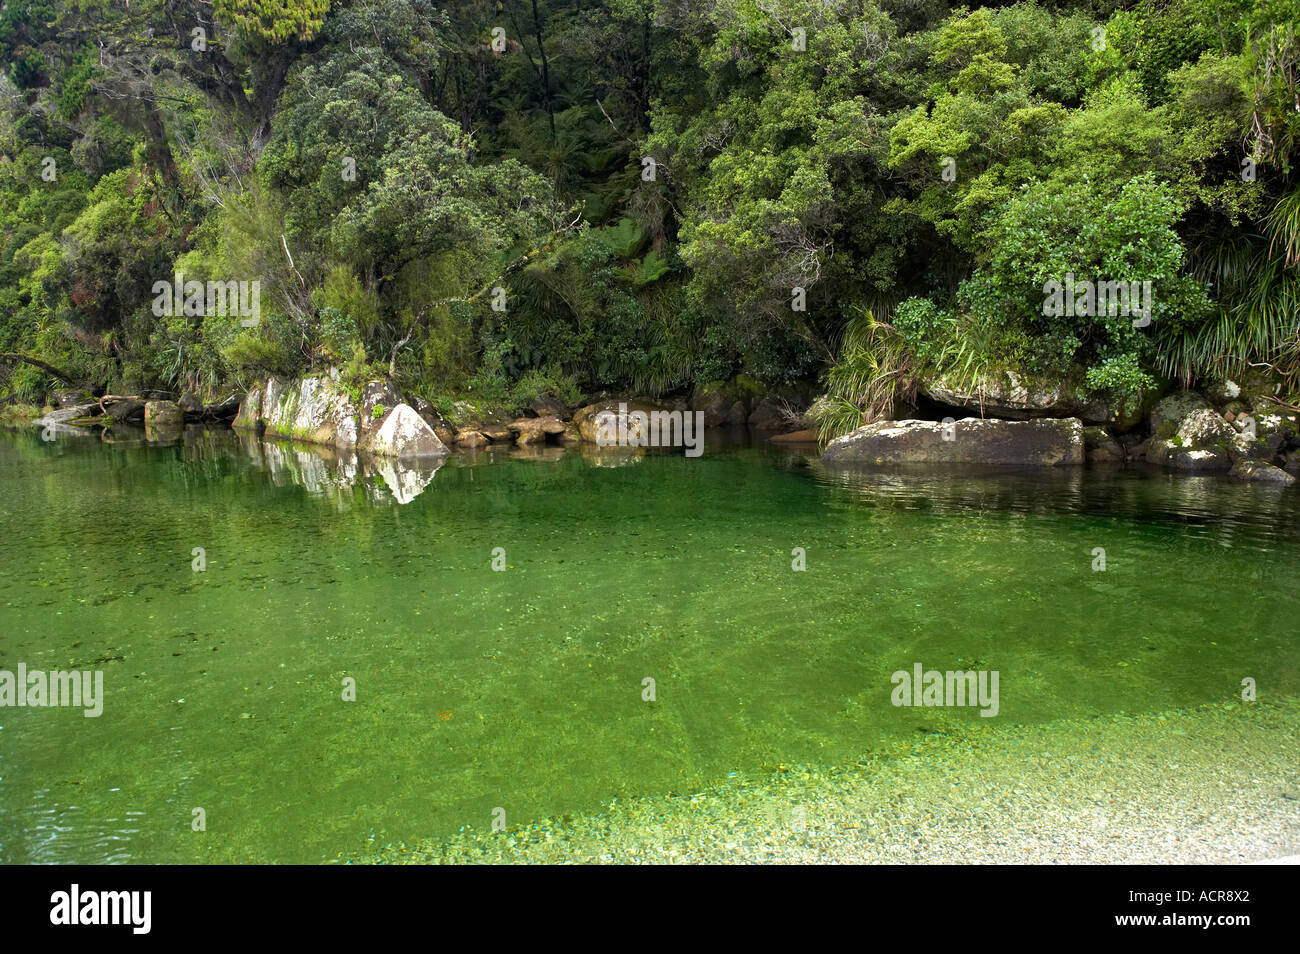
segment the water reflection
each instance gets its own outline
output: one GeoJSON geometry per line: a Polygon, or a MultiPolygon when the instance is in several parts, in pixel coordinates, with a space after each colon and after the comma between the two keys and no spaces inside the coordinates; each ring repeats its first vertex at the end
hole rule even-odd
{"type": "Polygon", "coordinates": [[[373,457],[322,445],[274,441],[236,432],[235,439],[257,469],[268,472],[276,486],[294,485],[303,487],[314,496],[331,498],[342,507],[352,499],[354,489],[361,486],[372,503],[383,504],[395,502],[400,505],[408,504],[426,490],[446,458],[424,458],[401,460],[373,457]]]}
{"type": "Polygon", "coordinates": [[[786,467],[807,470],[817,482],[844,495],[845,506],[879,505],[951,516],[990,511],[1045,515],[1073,514],[1139,524],[1162,523],[1198,528],[1214,527],[1224,534],[1224,546],[1230,546],[1233,531],[1249,531],[1254,538],[1300,539],[1300,494],[1288,488],[1233,482],[1220,475],[1187,475],[1144,466],[1057,468],[1031,471],[964,467],[957,469],[918,465],[885,469],[826,466],[818,459],[785,460],[786,467]]]}

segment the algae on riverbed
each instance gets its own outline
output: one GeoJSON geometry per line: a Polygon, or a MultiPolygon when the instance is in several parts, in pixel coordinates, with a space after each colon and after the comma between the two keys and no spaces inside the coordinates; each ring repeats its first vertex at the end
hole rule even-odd
{"type": "Polygon", "coordinates": [[[768,776],[721,781],[699,792],[619,801],[596,814],[535,822],[498,832],[470,831],[447,840],[385,847],[355,860],[392,863],[1030,863],[1203,864],[1252,862],[1300,855],[1300,700],[1289,698],[1273,703],[1216,705],[1135,716],[1116,716],[996,729],[962,720],[915,738],[896,738],[850,766],[832,770],[790,766],[768,776]]]}

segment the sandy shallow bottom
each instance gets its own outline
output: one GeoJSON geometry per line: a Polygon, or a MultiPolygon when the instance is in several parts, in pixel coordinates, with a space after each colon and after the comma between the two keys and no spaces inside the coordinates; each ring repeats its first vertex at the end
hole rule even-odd
{"type": "Polygon", "coordinates": [[[365,861],[388,863],[1239,863],[1296,859],[1300,852],[1300,699],[996,728],[957,721],[938,724],[935,731],[868,754],[858,765],[826,771],[791,766],[761,779],[731,779],[711,790],[612,803],[602,813],[547,820],[498,832],[468,831],[447,842],[391,846],[365,861]]]}

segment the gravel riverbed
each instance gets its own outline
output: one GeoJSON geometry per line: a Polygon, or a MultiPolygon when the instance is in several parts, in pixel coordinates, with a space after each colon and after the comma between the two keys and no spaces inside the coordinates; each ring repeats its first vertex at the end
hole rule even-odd
{"type": "Polygon", "coordinates": [[[447,841],[390,846],[366,862],[407,863],[1236,863],[1291,859],[1300,854],[1300,699],[999,727],[950,719],[933,732],[868,753],[855,765],[830,770],[788,766],[761,778],[733,778],[707,790],[612,802],[598,813],[541,821],[500,831],[467,831],[447,841]]]}

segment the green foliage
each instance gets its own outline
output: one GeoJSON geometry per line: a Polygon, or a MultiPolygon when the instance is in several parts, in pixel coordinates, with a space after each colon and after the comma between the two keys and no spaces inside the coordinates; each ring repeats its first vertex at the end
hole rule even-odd
{"type": "MultiPolygon", "coordinates": [[[[1300,0],[1157,0],[1003,4],[972,8],[891,0],[721,0],[715,3],[420,0],[236,0],[114,3],[8,0],[0,19],[0,347],[41,357],[92,384],[226,392],[258,375],[340,366],[351,389],[388,374],[399,388],[445,402],[454,395],[513,410],[537,396],[614,388],[658,394],[743,375],[767,389],[827,380],[826,433],[881,412],[921,374],[963,380],[1019,368],[1121,395],[1141,392],[1160,374],[1190,381],[1260,363],[1300,379],[1296,305],[1300,204],[1293,168],[1300,128],[1300,0]],[[264,320],[246,329],[235,316],[154,314],[151,287],[178,272],[198,281],[260,281],[264,320]],[[1151,326],[1135,328],[1129,315],[1044,315],[1044,283],[1075,280],[1152,283],[1151,326]],[[215,23],[203,56],[175,41],[179,24],[215,23]],[[495,25],[508,30],[503,52],[485,42],[495,25]]],[[[0,389],[35,399],[55,383],[36,367],[0,368],[0,389]]]]}
{"type": "Polygon", "coordinates": [[[214,0],[214,8],[219,22],[233,27],[246,37],[277,45],[293,41],[308,41],[317,34],[323,25],[323,19],[330,6],[330,0],[296,0],[291,5],[280,0],[214,0]]]}
{"type": "Polygon", "coordinates": [[[894,327],[878,320],[868,311],[861,311],[848,323],[837,361],[830,367],[824,379],[825,393],[810,409],[810,416],[817,425],[820,439],[824,443],[875,420],[891,417],[898,398],[911,396],[915,392],[914,359],[906,342],[894,327]]]}

